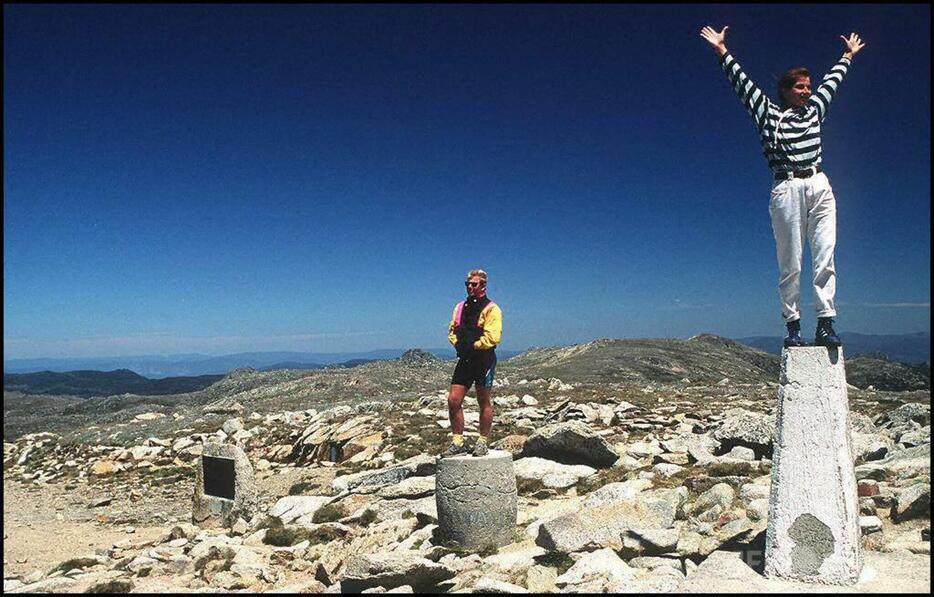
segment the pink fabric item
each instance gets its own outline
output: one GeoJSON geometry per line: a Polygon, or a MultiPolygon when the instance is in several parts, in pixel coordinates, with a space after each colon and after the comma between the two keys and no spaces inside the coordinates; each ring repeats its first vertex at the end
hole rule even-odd
{"type": "MultiPolygon", "coordinates": [[[[462,312],[466,301],[462,301],[458,303],[455,318],[455,327],[460,325],[461,321],[462,312]]],[[[484,308],[481,314],[486,311],[489,307],[497,305],[491,300],[484,308]]]]}

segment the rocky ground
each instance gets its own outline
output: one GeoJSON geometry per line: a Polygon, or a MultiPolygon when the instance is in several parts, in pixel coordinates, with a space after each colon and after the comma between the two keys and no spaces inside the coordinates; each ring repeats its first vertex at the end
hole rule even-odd
{"type": "MultiPolygon", "coordinates": [[[[236,372],[203,392],[164,398],[93,399],[60,407],[55,432],[26,433],[4,443],[4,592],[135,592],[296,591],[595,592],[809,591],[821,588],[765,579],[760,573],[768,501],[777,381],[772,361],[725,344],[722,356],[702,363],[673,346],[627,354],[607,340],[565,349],[544,349],[503,363],[495,391],[494,446],[513,453],[519,493],[518,529],[512,545],[470,553],[444,546],[435,539],[434,456],[449,440],[445,392],[452,365],[415,351],[399,360],[337,371],[236,372]],[[205,441],[227,441],[243,447],[254,466],[259,493],[258,514],[227,529],[202,529],[190,524],[195,466],[205,441]],[[599,363],[584,370],[573,359],[599,363]]],[[[930,591],[930,391],[880,392],[848,388],[866,567],[859,585],[838,590],[922,592],[930,591]]],[[[476,437],[477,411],[466,402],[467,438],[476,437]]],[[[26,421],[22,395],[10,422],[26,421]]]]}

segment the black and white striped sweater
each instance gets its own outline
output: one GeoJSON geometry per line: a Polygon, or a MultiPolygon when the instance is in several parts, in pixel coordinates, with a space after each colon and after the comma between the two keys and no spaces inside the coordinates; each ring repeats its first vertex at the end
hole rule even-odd
{"type": "Polygon", "coordinates": [[[822,83],[811,95],[804,106],[783,110],[769,99],[747,76],[728,51],[720,59],[721,66],[744,105],[755,121],[769,167],[775,173],[802,170],[821,163],[821,123],[825,118],[831,101],[851,62],[849,58],[841,58],[824,77],[822,83]]]}

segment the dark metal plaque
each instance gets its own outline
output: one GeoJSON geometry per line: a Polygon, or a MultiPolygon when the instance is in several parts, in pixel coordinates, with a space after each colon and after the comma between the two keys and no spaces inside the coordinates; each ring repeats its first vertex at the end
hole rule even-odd
{"type": "Polygon", "coordinates": [[[224,498],[233,500],[235,487],[234,482],[235,475],[234,470],[234,459],[202,456],[203,475],[204,485],[204,493],[211,496],[224,498]]]}

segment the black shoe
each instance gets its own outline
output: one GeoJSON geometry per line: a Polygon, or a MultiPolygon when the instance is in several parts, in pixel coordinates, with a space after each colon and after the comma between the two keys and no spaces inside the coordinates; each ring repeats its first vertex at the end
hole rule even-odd
{"type": "Polygon", "coordinates": [[[832,327],[833,319],[826,316],[826,318],[819,318],[815,336],[815,345],[833,348],[840,347],[843,343],[832,327]]]}
{"type": "Polygon", "coordinates": [[[458,446],[452,443],[445,451],[440,454],[441,458],[450,457],[456,456],[462,454],[466,454],[470,452],[469,448],[464,444],[458,446]]]}
{"type": "Polygon", "coordinates": [[[479,457],[486,456],[489,452],[489,448],[488,450],[487,442],[477,442],[471,455],[475,457],[479,457]]]}
{"type": "Polygon", "coordinates": [[[788,334],[784,339],[784,348],[804,346],[804,342],[800,336],[800,319],[789,322],[786,323],[788,334]]]}

